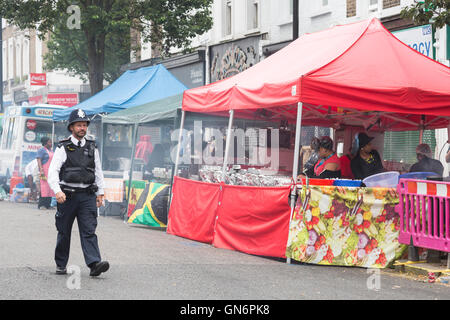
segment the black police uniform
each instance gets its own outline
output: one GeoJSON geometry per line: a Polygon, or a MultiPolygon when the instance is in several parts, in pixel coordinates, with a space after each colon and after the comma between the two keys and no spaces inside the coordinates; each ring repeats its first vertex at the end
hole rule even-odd
{"type": "Polygon", "coordinates": [[[61,204],[57,203],[56,225],[58,232],[57,243],[55,253],[55,260],[58,267],[65,267],[69,258],[71,231],[75,216],[77,219],[80,235],[81,244],[86,263],[89,267],[94,263],[102,261],[101,260],[97,237],[95,233],[97,222],[96,188],[94,184],[95,180],[95,163],[94,159],[95,151],[95,142],[87,140],[83,147],[72,144],[71,138],[60,142],[58,147],[64,147],[67,157],[66,161],[61,168],[60,173],[60,180],[69,183],[81,183],[92,185],[86,188],[77,188],[61,185],[61,189],[66,195],[66,201],[61,204]]]}
{"type": "MultiPolygon", "coordinates": [[[[57,267],[57,273],[61,274],[65,273],[69,257],[72,226],[75,219],[77,220],[80,235],[81,245],[86,263],[91,270],[90,276],[97,276],[101,273],[109,270],[109,264],[105,261],[102,262],[97,237],[95,233],[97,225],[97,210],[96,193],[98,189],[95,184],[96,178],[95,172],[96,170],[95,157],[96,145],[94,141],[86,139],[84,145],[78,140],[76,145],[70,138],[59,142],[58,147],[63,149],[66,154],[66,159],[59,169],[59,182],[61,190],[66,196],[66,200],[63,204],[57,203],[57,212],[55,216],[55,224],[58,232],[55,253],[55,260],[57,267]],[[79,185],[84,187],[73,187],[73,185],[79,185]]],[[[84,113],[79,109],[74,111],[70,114],[68,129],[72,123],[86,121],[89,125],[89,120],[84,113]]],[[[58,153],[62,151],[58,148],[58,153]]]]}

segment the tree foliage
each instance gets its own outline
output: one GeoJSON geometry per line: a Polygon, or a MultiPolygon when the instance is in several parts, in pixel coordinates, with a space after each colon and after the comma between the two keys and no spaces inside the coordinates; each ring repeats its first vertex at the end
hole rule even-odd
{"type": "Polygon", "coordinates": [[[123,53],[113,54],[107,52],[111,50],[120,50],[129,43],[129,30],[134,29],[142,33],[144,41],[152,43],[152,47],[157,47],[163,54],[167,54],[172,47],[184,48],[189,47],[192,38],[209,30],[212,25],[210,7],[213,0],[26,0],[0,0],[0,15],[7,20],[22,29],[37,29],[42,39],[49,33],[53,33],[47,61],[49,65],[65,67],[79,74],[86,69],[93,94],[103,89],[103,80],[106,74],[107,79],[113,73],[108,70],[110,64],[105,62],[110,56],[113,66],[115,58],[119,64],[123,53]],[[81,9],[80,30],[72,30],[67,27],[67,22],[71,17],[71,13],[67,9],[72,5],[76,5],[81,9]]]}
{"type": "Polygon", "coordinates": [[[446,25],[450,25],[450,0],[427,0],[419,1],[415,0],[413,4],[401,10],[401,17],[412,19],[417,25],[429,24],[430,23],[437,28],[441,28],[446,25]]]}
{"type": "MultiPolygon", "coordinates": [[[[70,72],[79,76],[85,81],[88,81],[89,68],[88,59],[88,50],[86,38],[82,30],[69,30],[63,26],[57,25],[53,30],[47,43],[48,53],[44,56],[45,66],[47,70],[66,69],[70,72]]],[[[104,78],[107,82],[111,83],[117,79],[121,74],[119,69],[121,65],[128,63],[130,59],[130,51],[131,47],[130,40],[130,33],[128,29],[123,28],[123,30],[117,30],[116,32],[108,34],[105,39],[105,53],[104,78]]]]}

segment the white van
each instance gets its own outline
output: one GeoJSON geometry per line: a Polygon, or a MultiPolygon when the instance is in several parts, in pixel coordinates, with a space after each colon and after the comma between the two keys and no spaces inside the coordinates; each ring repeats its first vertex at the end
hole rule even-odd
{"type": "Polygon", "coordinates": [[[21,177],[26,165],[36,158],[37,152],[41,146],[41,138],[46,136],[52,139],[53,132],[55,141],[66,138],[68,135],[66,123],[60,122],[56,122],[54,126],[52,121],[53,111],[68,108],[64,106],[42,104],[30,106],[9,106],[6,110],[3,117],[3,130],[0,142],[0,177],[10,178],[14,172],[21,177]]]}

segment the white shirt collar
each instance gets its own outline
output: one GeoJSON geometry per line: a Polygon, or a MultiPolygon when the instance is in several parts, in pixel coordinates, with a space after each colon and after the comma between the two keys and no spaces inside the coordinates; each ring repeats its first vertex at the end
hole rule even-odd
{"type": "Polygon", "coordinates": [[[78,142],[81,141],[81,145],[83,148],[84,144],[85,146],[86,140],[84,137],[80,140],[76,139],[72,134],[70,137],[70,138],[73,144],[77,145],[78,147],[78,142]]]}

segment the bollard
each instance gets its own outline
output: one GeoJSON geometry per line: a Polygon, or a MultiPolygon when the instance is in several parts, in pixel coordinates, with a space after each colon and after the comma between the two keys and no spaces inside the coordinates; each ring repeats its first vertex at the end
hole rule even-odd
{"type": "Polygon", "coordinates": [[[419,261],[419,255],[418,248],[413,245],[413,240],[411,236],[410,240],[410,244],[408,250],[408,260],[411,261],[419,261]]]}

